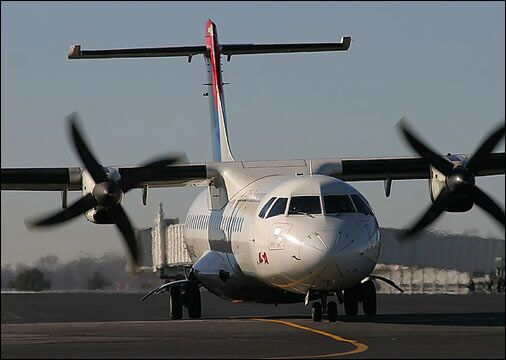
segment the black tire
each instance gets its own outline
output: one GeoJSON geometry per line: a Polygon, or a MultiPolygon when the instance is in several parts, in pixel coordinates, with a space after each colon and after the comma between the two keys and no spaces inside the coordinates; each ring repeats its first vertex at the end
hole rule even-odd
{"type": "Polygon", "coordinates": [[[358,294],[355,288],[351,288],[344,291],[344,302],[345,314],[348,316],[357,316],[358,312],[358,294]]]}
{"type": "Polygon", "coordinates": [[[315,302],[312,306],[312,320],[315,322],[320,322],[322,319],[322,306],[319,302],[315,302]]]}
{"type": "Polygon", "coordinates": [[[180,287],[176,286],[171,286],[169,290],[169,302],[170,320],[178,320],[182,319],[183,315],[183,300],[180,287]]]}
{"type": "Polygon", "coordinates": [[[338,313],[337,306],[336,302],[332,301],[327,304],[327,313],[329,322],[336,322],[338,313]]]}
{"type": "Polygon", "coordinates": [[[189,286],[186,292],[187,300],[188,315],[190,319],[197,319],[201,318],[202,313],[201,308],[201,297],[199,287],[193,285],[189,286]]]}
{"type": "Polygon", "coordinates": [[[362,294],[362,305],[364,314],[369,316],[376,315],[377,309],[377,304],[376,291],[375,284],[369,280],[362,284],[361,288],[362,294]]]}

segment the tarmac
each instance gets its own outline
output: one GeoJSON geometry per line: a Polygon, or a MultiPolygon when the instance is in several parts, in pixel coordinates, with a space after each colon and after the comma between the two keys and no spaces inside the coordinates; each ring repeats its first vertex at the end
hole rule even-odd
{"type": "MultiPolygon", "coordinates": [[[[221,299],[202,290],[203,318],[199,320],[168,321],[168,300],[166,294],[155,295],[143,303],[138,301],[143,294],[129,293],[47,293],[1,294],[1,358],[278,358],[335,358],[343,356],[357,358],[505,358],[505,295],[480,294],[470,295],[378,295],[378,315],[370,317],[362,315],[353,318],[339,315],[336,323],[310,321],[310,308],[300,304],[282,305],[278,306],[248,303],[232,303],[221,299]]],[[[344,313],[342,305],[338,305],[339,314],[344,313]]]]}

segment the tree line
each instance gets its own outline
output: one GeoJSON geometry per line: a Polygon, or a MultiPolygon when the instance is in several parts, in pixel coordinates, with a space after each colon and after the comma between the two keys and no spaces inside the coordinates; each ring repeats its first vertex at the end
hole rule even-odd
{"type": "Polygon", "coordinates": [[[82,256],[78,259],[64,263],[55,255],[50,254],[41,258],[32,266],[18,264],[14,267],[10,264],[1,267],[1,288],[23,291],[63,290],[67,291],[72,290],[144,290],[159,284],[160,280],[152,274],[137,274],[133,275],[129,272],[126,258],[114,253],[110,253],[100,257],[82,256]]]}

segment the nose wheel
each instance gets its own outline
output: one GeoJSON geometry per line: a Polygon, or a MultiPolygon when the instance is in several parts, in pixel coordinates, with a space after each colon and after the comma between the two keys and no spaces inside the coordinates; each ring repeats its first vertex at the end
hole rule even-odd
{"type": "Polygon", "coordinates": [[[332,301],[327,303],[327,294],[325,293],[321,295],[321,302],[314,302],[312,305],[312,311],[311,313],[313,322],[319,322],[323,319],[323,314],[326,313],[328,318],[329,322],[335,322],[337,319],[338,311],[336,302],[332,301]]]}
{"type": "MultiPolygon", "coordinates": [[[[343,303],[346,316],[354,316],[358,315],[359,307],[359,303],[362,303],[363,313],[368,316],[376,315],[377,311],[377,305],[376,290],[374,282],[369,280],[359,284],[340,292],[336,292],[336,294],[340,303],[343,303]]],[[[320,297],[320,301],[316,301],[312,305],[311,317],[314,322],[321,322],[326,313],[329,322],[336,322],[338,314],[337,303],[333,301],[327,302],[328,293],[312,293],[313,299],[316,297],[320,297]]]]}

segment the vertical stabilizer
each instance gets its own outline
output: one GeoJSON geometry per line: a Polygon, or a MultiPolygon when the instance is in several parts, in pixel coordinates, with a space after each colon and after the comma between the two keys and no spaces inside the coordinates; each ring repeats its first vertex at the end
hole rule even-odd
{"type": "Polygon", "coordinates": [[[220,46],[218,42],[217,30],[215,24],[209,19],[205,24],[205,39],[207,51],[205,55],[205,60],[208,72],[208,94],[210,102],[211,124],[211,131],[213,155],[213,161],[219,162],[234,161],[230,148],[226,123],[225,104],[222,79],[220,46]]]}

